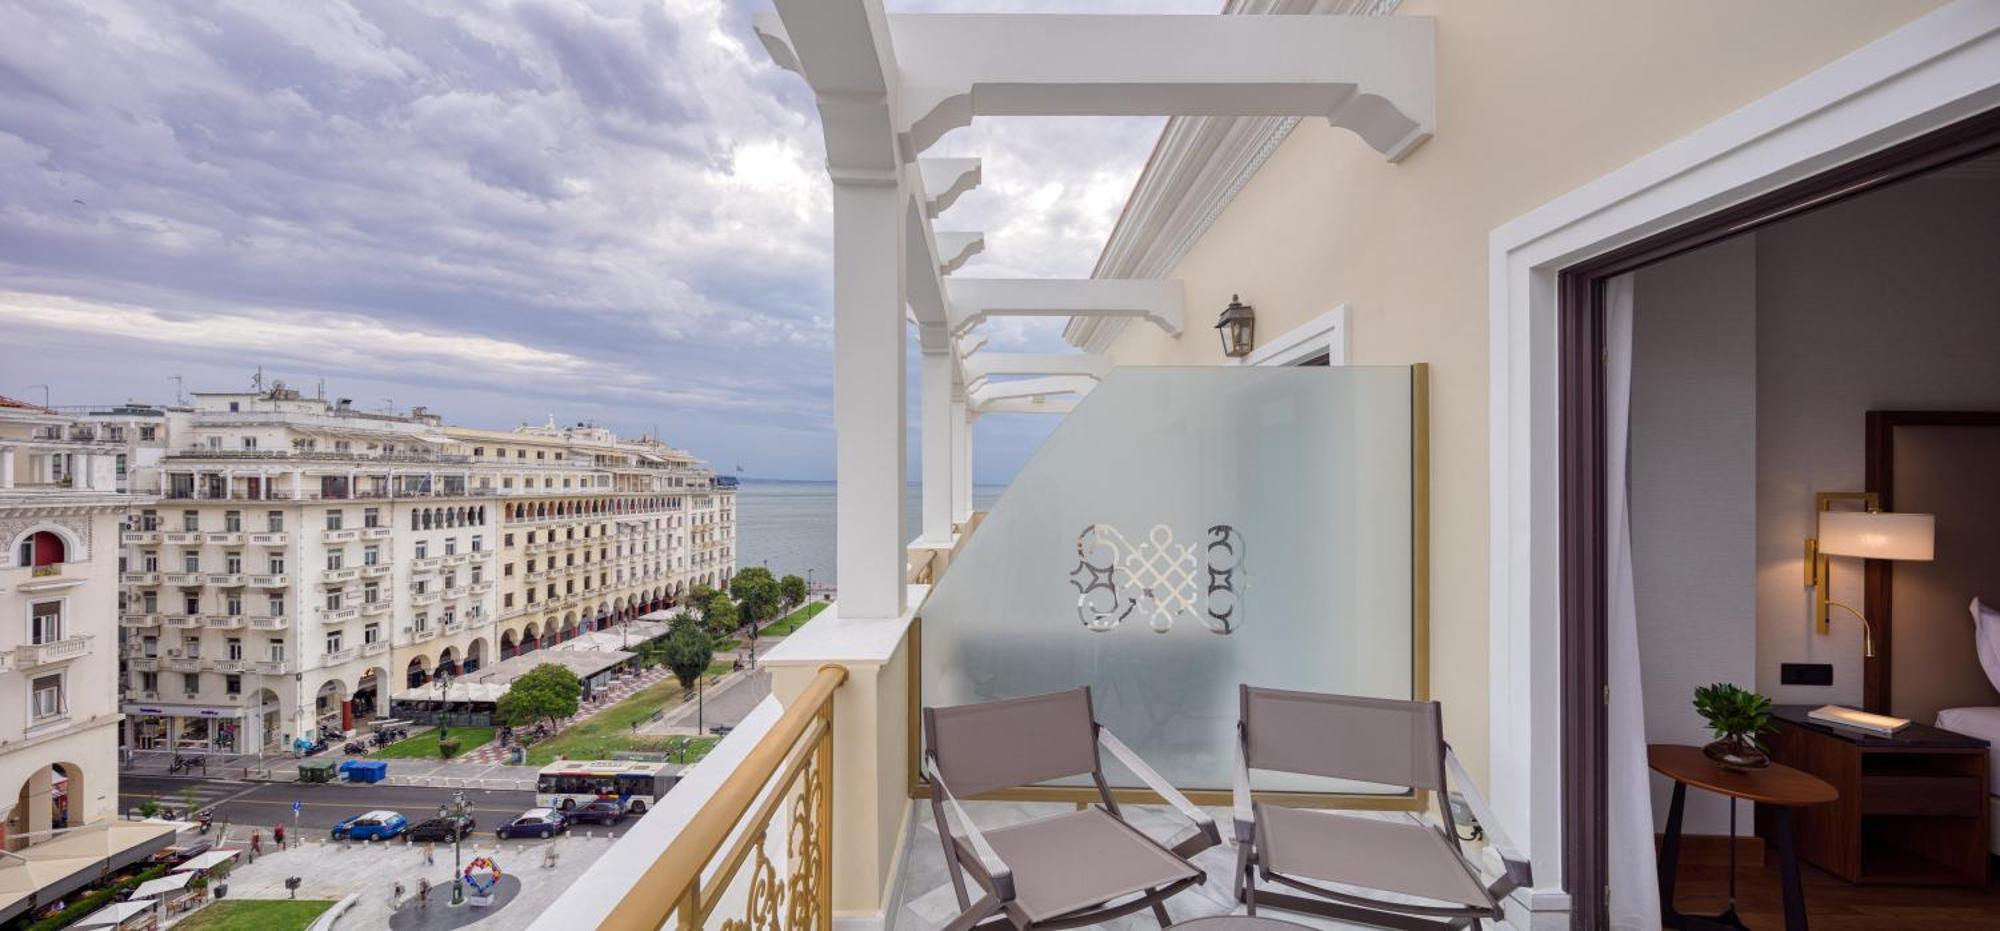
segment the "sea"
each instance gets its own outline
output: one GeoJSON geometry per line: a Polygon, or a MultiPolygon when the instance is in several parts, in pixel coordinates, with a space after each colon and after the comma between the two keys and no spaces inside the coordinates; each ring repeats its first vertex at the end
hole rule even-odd
{"type": "MultiPolygon", "coordinates": [[[[736,498],[738,567],[766,565],[774,575],[797,574],[819,585],[835,580],[836,553],[835,482],[741,479],[736,498]]],[[[921,490],[914,484],[907,488],[905,541],[916,538],[921,528],[921,490]]],[[[1004,489],[1003,485],[975,485],[973,492],[975,509],[988,510],[1004,489]]]]}

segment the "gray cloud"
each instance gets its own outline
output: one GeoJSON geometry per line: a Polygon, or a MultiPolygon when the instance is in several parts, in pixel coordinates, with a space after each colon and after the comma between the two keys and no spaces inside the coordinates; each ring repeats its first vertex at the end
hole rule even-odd
{"type": "MultiPolygon", "coordinates": [[[[501,427],[547,415],[595,418],[629,431],[661,426],[670,440],[758,475],[830,476],[829,204],[815,113],[802,82],[770,65],[747,27],[755,6],[706,0],[474,3],[445,0],[196,3],[191,0],[17,0],[0,8],[0,326],[0,394],[48,382],[62,404],[165,397],[165,377],[181,373],[194,385],[237,385],[260,363],[302,382],[325,376],[336,394],[430,404],[458,421],[501,427]]],[[[1085,275],[1157,132],[1158,121],[996,120],[952,134],[938,148],[987,158],[986,183],[939,225],[988,231],[988,251],[964,274],[1085,275]]],[[[1038,428],[1006,425],[980,446],[982,478],[1005,478],[1039,439],[1038,428]]],[[[996,348],[1054,349],[1057,323],[1035,320],[991,327],[996,348]]],[[[895,9],[1106,8],[1076,3],[892,4],[895,9]]]]}

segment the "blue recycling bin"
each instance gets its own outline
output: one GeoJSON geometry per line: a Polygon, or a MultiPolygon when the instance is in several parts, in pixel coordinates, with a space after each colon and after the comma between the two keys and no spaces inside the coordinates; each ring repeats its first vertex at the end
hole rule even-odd
{"type": "Polygon", "coordinates": [[[348,781],[359,783],[378,783],[386,779],[388,767],[386,761],[362,760],[351,760],[343,763],[342,768],[348,781]]]}

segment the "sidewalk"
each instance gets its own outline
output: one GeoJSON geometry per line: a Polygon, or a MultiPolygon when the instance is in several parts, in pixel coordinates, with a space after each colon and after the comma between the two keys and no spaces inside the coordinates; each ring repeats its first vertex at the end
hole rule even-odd
{"type": "Polygon", "coordinates": [[[677,706],[658,718],[642,724],[637,733],[650,736],[699,736],[696,729],[697,711],[701,711],[701,726],[736,725],[770,693],[770,673],[762,668],[729,673],[715,686],[707,687],[702,709],[693,701],[677,706]]]}

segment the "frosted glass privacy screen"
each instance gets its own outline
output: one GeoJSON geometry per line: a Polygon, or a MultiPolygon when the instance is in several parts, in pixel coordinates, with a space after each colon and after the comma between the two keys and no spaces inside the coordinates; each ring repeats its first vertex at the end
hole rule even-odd
{"type": "MultiPolygon", "coordinates": [[[[1415,542],[1413,462],[1420,461],[1419,370],[1403,367],[1118,368],[1075,408],[998,499],[921,608],[922,702],[942,706],[1091,685],[1098,717],[1178,787],[1224,789],[1230,784],[1239,683],[1381,697],[1416,698],[1415,542]]],[[[1259,775],[1258,788],[1326,789],[1332,786],[1259,775]]],[[[1123,784],[1131,778],[1111,765],[1106,775],[1123,784]]]]}

